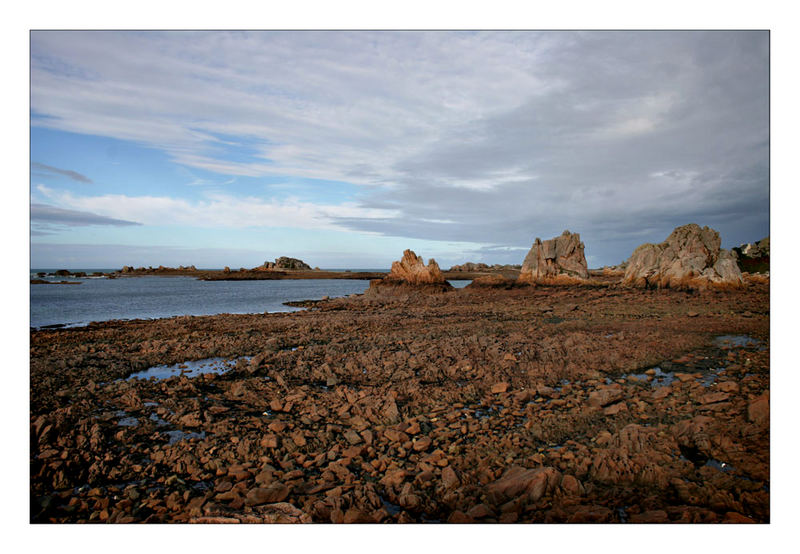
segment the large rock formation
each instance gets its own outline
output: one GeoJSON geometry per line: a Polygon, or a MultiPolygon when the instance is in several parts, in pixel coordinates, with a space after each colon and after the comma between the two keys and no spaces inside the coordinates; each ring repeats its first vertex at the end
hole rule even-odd
{"type": "Polygon", "coordinates": [[[422,257],[417,255],[412,251],[408,249],[404,251],[403,256],[400,261],[394,261],[387,279],[394,280],[403,281],[409,284],[425,284],[444,283],[445,280],[436,261],[431,258],[427,266],[424,265],[424,261],[422,257]]]}
{"type": "Polygon", "coordinates": [[[633,253],[628,261],[623,283],[640,287],[683,288],[693,289],[713,287],[739,287],[743,285],[742,275],[737,263],[737,256],[733,251],[720,249],[720,237],[718,232],[706,226],[702,228],[695,224],[688,224],[674,229],[666,241],[659,244],[642,244],[633,253]]]}
{"type": "Polygon", "coordinates": [[[518,281],[524,283],[548,283],[578,281],[589,277],[588,269],[584,253],[584,245],[580,240],[580,235],[566,230],[558,237],[543,241],[537,237],[530,250],[523,262],[518,281]]]}
{"type": "Polygon", "coordinates": [[[385,278],[372,281],[368,292],[376,293],[404,291],[409,292],[415,291],[444,292],[453,288],[444,278],[436,260],[430,259],[427,267],[422,257],[407,249],[400,260],[392,263],[391,271],[385,278]]]}

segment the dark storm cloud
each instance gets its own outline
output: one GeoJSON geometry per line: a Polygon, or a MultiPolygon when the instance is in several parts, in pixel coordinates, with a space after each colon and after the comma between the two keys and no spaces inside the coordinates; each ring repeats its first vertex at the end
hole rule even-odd
{"type": "Polygon", "coordinates": [[[556,84],[551,92],[519,91],[529,97],[517,107],[459,126],[417,155],[395,164],[399,175],[392,188],[364,202],[365,206],[401,210],[403,217],[389,220],[340,220],[350,228],[400,236],[481,242],[504,247],[528,246],[536,235],[546,239],[566,229],[581,233],[589,255],[597,262],[616,263],[643,241],[662,241],[675,226],[691,222],[715,226],[728,246],[764,237],[769,231],[768,35],[754,32],[621,33],[583,33],[567,35],[538,70],[545,81],[556,84]]]}
{"type": "MultiPolygon", "coordinates": [[[[65,176],[75,181],[91,184],[93,181],[84,175],[75,171],[62,169],[43,164],[36,162],[31,162],[31,167],[39,170],[43,172],[48,176],[54,174],[65,176]]],[[[40,176],[40,173],[36,174],[40,176]]]]}

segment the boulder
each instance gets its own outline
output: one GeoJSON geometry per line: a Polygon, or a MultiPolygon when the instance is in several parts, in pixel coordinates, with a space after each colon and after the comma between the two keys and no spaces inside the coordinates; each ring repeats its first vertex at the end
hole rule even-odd
{"type": "Polygon", "coordinates": [[[566,230],[558,237],[543,241],[537,237],[523,262],[518,281],[524,283],[540,283],[573,282],[589,278],[587,263],[584,254],[584,245],[580,240],[580,235],[566,230]]]}
{"type": "Polygon", "coordinates": [[[694,223],[675,228],[666,241],[659,244],[647,243],[639,246],[633,253],[627,263],[623,283],[631,286],[653,288],[699,289],[713,287],[720,288],[741,287],[743,283],[742,275],[737,263],[737,256],[733,251],[720,249],[720,237],[718,232],[706,226],[702,228],[694,223]]]}

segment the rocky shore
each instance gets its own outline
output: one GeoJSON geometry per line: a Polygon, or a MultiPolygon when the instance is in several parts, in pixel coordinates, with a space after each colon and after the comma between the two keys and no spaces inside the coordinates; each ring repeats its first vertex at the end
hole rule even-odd
{"type": "Polygon", "coordinates": [[[720,290],[639,289],[620,286],[621,275],[591,275],[580,284],[523,286],[512,282],[427,294],[375,295],[319,301],[305,311],[279,314],[229,315],[102,323],[80,328],[30,331],[30,522],[336,522],[357,523],[380,522],[766,522],[770,521],[769,394],[769,283],[744,276],[743,287],[720,290]],[[175,376],[159,380],[128,379],[131,375],[155,366],[175,364],[175,376]],[[194,376],[192,360],[221,368],[194,376]]]}

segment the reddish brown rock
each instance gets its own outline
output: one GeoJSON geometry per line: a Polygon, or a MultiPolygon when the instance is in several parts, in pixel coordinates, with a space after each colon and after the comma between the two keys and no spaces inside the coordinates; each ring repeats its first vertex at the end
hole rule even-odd
{"type": "Polygon", "coordinates": [[[652,510],[650,511],[646,511],[639,514],[634,514],[630,516],[629,521],[632,523],[668,523],[669,519],[668,514],[663,510],[652,510]]]}
{"type": "Polygon", "coordinates": [[[764,425],[769,423],[770,412],[769,405],[769,394],[767,393],[758,397],[748,404],[747,412],[748,420],[759,425],[764,425]]]}
{"type": "Polygon", "coordinates": [[[443,486],[447,489],[451,489],[455,488],[460,484],[460,480],[456,473],[452,468],[448,466],[442,469],[441,478],[443,486]]]}
{"type": "Polygon", "coordinates": [[[509,384],[506,382],[501,382],[492,386],[491,392],[494,394],[503,393],[507,392],[509,388],[509,384]]]}
{"type": "Polygon", "coordinates": [[[258,487],[250,490],[246,495],[245,502],[248,506],[253,506],[263,504],[268,504],[282,502],[289,494],[289,488],[280,483],[274,483],[266,487],[258,487]]]}
{"type": "Polygon", "coordinates": [[[537,501],[545,494],[551,491],[560,483],[561,475],[558,471],[551,467],[542,467],[529,470],[519,466],[513,466],[504,473],[502,477],[487,486],[487,496],[495,506],[524,494],[533,502],[537,501]]]}
{"type": "Polygon", "coordinates": [[[568,474],[565,474],[562,479],[561,486],[562,491],[569,495],[578,496],[584,493],[584,488],[580,481],[573,476],[568,474]]]}
{"type": "Polygon", "coordinates": [[[430,446],[432,442],[431,438],[427,436],[424,436],[414,441],[413,442],[413,447],[414,451],[423,451],[427,450],[430,446]]]}
{"type": "Polygon", "coordinates": [[[618,384],[613,384],[615,385],[604,386],[590,393],[588,400],[588,405],[592,407],[603,407],[618,401],[623,397],[624,393],[622,387],[618,384]]]}

